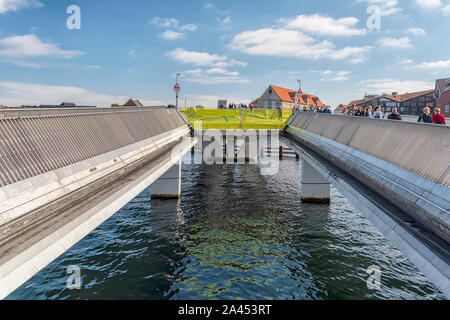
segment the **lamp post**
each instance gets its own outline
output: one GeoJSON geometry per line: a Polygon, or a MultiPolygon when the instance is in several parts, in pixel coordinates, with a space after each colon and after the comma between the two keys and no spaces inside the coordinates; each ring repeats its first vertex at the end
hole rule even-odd
{"type": "Polygon", "coordinates": [[[300,100],[302,95],[302,91],[301,87],[302,83],[302,80],[298,80],[299,88],[298,92],[297,93],[297,107],[299,111],[300,109],[300,100]]]}
{"type": "Polygon", "coordinates": [[[179,84],[178,81],[181,75],[182,74],[178,73],[176,75],[176,83],[174,87],[174,91],[176,92],[176,107],[178,110],[179,106],[179,93],[181,89],[179,84]]]}

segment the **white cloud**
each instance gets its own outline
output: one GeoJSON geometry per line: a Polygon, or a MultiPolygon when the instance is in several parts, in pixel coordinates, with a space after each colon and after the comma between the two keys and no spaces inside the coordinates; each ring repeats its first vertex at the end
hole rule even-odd
{"type": "Polygon", "coordinates": [[[36,0],[0,0],[0,14],[7,13],[5,12],[12,11],[17,11],[23,8],[42,7],[44,6],[40,1],[36,0]]]}
{"type": "Polygon", "coordinates": [[[422,8],[433,10],[431,9],[436,9],[442,6],[442,4],[441,0],[415,0],[416,4],[422,8]]]}
{"type": "Polygon", "coordinates": [[[218,16],[217,20],[220,26],[221,25],[230,25],[232,22],[232,20],[230,16],[228,16],[222,19],[219,17],[218,16]]]}
{"type": "Polygon", "coordinates": [[[449,4],[445,6],[444,6],[442,10],[445,16],[446,14],[446,16],[450,15],[450,4],[449,4]]]}
{"type": "MultiPolygon", "coordinates": [[[[0,81],[0,104],[14,106],[21,105],[59,104],[63,101],[72,102],[78,105],[94,105],[102,107],[108,107],[113,103],[123,103],[130,97],[122,96],[115,96],[98,93],[82,88],[66,86],[59,86],[36,84],[18,82],[0,81]]],[[[141,101],[145,101],[147,105],[161,105],[166,103],[162,101],[154,101],[142,99],[141,101]]]]}
{"type": "Polygon", "coordinates": [[[336,49],[333,43],[329,41],[319,41],[297,30],[290,30],[282,28],[275,29],[270,28],[251,31],[245,31],[238,34],[233,38],[230,46],[233,49],[252,55],[287,57],[295,57],[315,60],[323,58],[327,58],[336,60],[345,59],[360,59],[361,62],[366,59],[365,55],[371,47],[367,46],[361,47],[347,47],[340,49],[336,49]]]}
{"type": "MultiPolygon", "coordinates": [[[[169,28],[173,29],[177,29],[180,31],[184,31],[193,32],[197,30],[198,29],[198,25],[192,23],[179,26],[180,23],[178,19],[172,18],[164,18],[156,17],[152,19],[149,22],[159,27],[168,29],[169,28]]],[[[172,33],[175,31],[171,31],[172,33]]]]}
{"type": "Polygon", "coordinates": [[[378,94],[396,92],[402,93],[415,92],[428,90],[434,88],[435,84],[434,82],[421,81],[407,80],[391,79],[371,79],[365,80],[360,82],[362,92],[367,92],[373,94],[378,94]]]}
{"type": "Polygon", "coordinates": [[[314,72],[319,73],[322,77],[319,81],[330,81],[332,82],[345,81],[350,79],[349,76],[352,72],[350,71],[339,71],[325,70],[321,70],[320,71],[316,71],[314,72]]]}
{"type": "Polygon", "coordinates": [[[43,64],[32,62],[30,61],[14,60],[10,62],[13,64],[21,67],[28,68],[37,69],[41,69],[45,67],[43,64]]]}
{"type": "Polygon", "coordinates": [[[233,66],[239,66],[246,67],[247,63],[234,60],[230,59],[226,56],[222,56],[214,54],[210,54],[205,52],[188,51],[181,48],[178,48],[174,50],[167,53],[167,57],[168,56],[179,62],[187,64],[192,64],[196,66],[205,66],[218,67],[223,68],[233,66]]]}
{"type": "Polygon", "coordinates": [[[417,36],[426,35],[426,31],[424,29],[418,28],[410,28],[406,30],[406,33],[409,33],[417,36]]]}
{"type": "Polygon", "coordinates": [[[429,70],[438,71],[450,71],[450,60],[443,60],[439,61],[429,62],[424,62],[413,66],[407,67],[410,69],[429,70]]]}
{"type": "Polygon", "coordinates": [[[381,15],[383,16],[387,16],[395,14],[401,11],[402,11],[402,9],[398,7],[398,0],[356,0],[357,3],[367,3],[368,5],[372,5],[379,6],[381,10],[381,15]]]}
{"type": "Polygon", "coordinates": [[[83,52],[76,50],[61,50],[58,45],[41,41],[36,35],[32,34],[8,37],[6,38],[0,39],[0,57],[18,58],[41,57],[53,57],[69,59],[82,55],[83,52]]]}
{"type": "Polygon", "coordinates": [[[355,28],[359,21],[360,20],[354,17],[349,17],[337,19],[330,17],[317,14],[312,15],[300,15],[293,19],[282,19],[279,21],[285,24],[285,28],[295,30],[299,30],[301,31],[319,35],[336,36],[352,36],[365,35],[367,31],[364,29],[359,29],[355,28]]]}
{"type": "Polygon", "coordinates": [[[251,81],[244,77],[240,76],[239,72],[235,71],[229,71],[223,68],[211,68],[209,69],[199,69],[189,70],[182,73],[182,75],[185,79],[185,81],[189,82],[198,83],[206,85],[209,84],[238,83],[247,83],[251,81]]]}
{"type": "Polygon", "coordinates": [[[380,38],[377,42],[378,45],[384,48],[395,49],[404,49],[411,48],[412,44],[410,38],[407,37],[397,38],[383,37],[385,38],[380,38]]]}
{"type": "Polygon", "coordinates": [[[180,27],[181,32],[182,31],[188,31],[193,32],[197,30],[198,29],[198,25],[194,24],[187,24],[180,27]]]}
{"type": "Polygon", "coordinates": [[[178,32],[170,30],[167,30],[161,34],[160,33],[160,37],[166,40],[175,40],[183,38],[185,34],[183,33],[178,32]]]}
{"type": "Polygon", "coordinates": [[[178,27],[179,23],[179,22],[177,19],[173,18],[164,18],[156,17],[152,19],[149,22],[160,27],[167,28],[174,28],[178,27]]]}

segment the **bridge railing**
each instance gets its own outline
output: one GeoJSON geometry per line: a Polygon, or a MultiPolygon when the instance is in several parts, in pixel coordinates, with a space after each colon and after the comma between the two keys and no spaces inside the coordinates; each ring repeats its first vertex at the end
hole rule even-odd
{"type": "Polygon", "coordinates": [[[84,110],[80,112],[72,110],[48,110],[19,112],[21,116],[10,114],[6,117],[0,118],[0,187],[14,183],[82,161],[164,133],[174,129],[186,126],[178,111],[161,108],[141,108],[137,110],[117,110],[101,111],[84,110]],[[69,113],[61,115],[61,112],[69,113]]]}
{"type": "Polygon", "coordinates": [[[112,113],[130,112],[143,111],[147,111],[150,109],[161,109],[165,107],[118,107],[116,108],[66,108],[32,109],[33,108],[25,109],[0,109],[0,118],[32,117],[47,116],[52,115],[56,116],[57,115],[83,114],[112,113]]]}
{"type": "Polygon", "coordinates": [[[304,113],[298,113],[291,123],[291,126],[311,132],[384,160],[417,174],[423,177],[446,186],[450,186],[450,172],[448,168],[450,163],[450,127],[386,120],[385,121],[356,117],[349,117],[338,115],[331,115],[304,113]]]}

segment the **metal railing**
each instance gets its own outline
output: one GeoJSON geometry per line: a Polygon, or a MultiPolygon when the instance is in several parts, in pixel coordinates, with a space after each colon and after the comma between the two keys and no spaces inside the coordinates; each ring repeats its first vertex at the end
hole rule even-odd
{"type": "Polygon", "coordinates": [[[93,114],[92,110],[64,110],[65,114],[60,114],[61,110],[54,111],[40,110],[36,112],[25,112],[26,116],[14,113],[0,119],[0,187],[7,185],[88,159],[152,137],[186,125],[178,112],[160,108],[141,108],[137,110],[130,109],[102,111],[97,110],[93,114]]]}

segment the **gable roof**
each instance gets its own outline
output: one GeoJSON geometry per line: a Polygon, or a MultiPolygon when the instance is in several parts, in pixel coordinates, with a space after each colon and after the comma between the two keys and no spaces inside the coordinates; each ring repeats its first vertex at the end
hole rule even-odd
{"type": "MultiPolygon", "coordinates": [[[[296,95],[297,95],[297,91],[277,86],[271,85],[271,87],[280,98],[283,101],[294,103],[295,103],[296,95]]],[[[310,99],[310,105],[322,107],[320,106],[324,106],[323,102],[316,96],[304,93],[303,93],[301,97],[300,98],[300,104],[307,104],[308,96],[310,99]]]]}
{"type": "Polygon", "coordinates": [[[422,91],[413,93],[409,93],[397,95],[390,95],[378,96],[360,100],[355,100],[350,102],[348,106],[351,107],[360,105],[378,99],[383,98],[398,102],[403,102],[432,93],[436,90],[432,89],[430,90],[422,91]]]}
{"type": "Polygon", "coordinates": [[[423,91],[412,93],[408,93],[394,96],[390,95],[384,97],[398,102],[402,102],[406,101],[419,97],[433,93],[436,90],[432,89],[430,90],[423,91]]]}
{"type": "Polygon", "coordinates": [[[358,106],[364,103],[370,102],[376,99],[381,98],[379,97],[373,97],[369,98],[360,100],[356,100],[352,101],[348,104],[349,107],[358,106]]]}
{"type": "Polygon", "coordinates": [[[448,91],[447,87],[450,87],[450,78],[443,78],[445,79],[440,79],[436,80],[437,86],[438,86],[441,93],[442,93],[446,92],[445,90],[447,89],[447,93],[448,91]]]}
{"type": "Polygon", "coordinates": [[[292,97],[291,94],[294,94],[295,97],[296,91],[280,87],[272,85],[272,88],[277,94],[280,98],[281,100],[291,102],[295,102],[292,97]]]}
{"type": "Polygon", "coordinates": [[[138,100],[129,99],[124,105],[125,106],[130,106],[143,107],[143,104],[138,100]]]}

